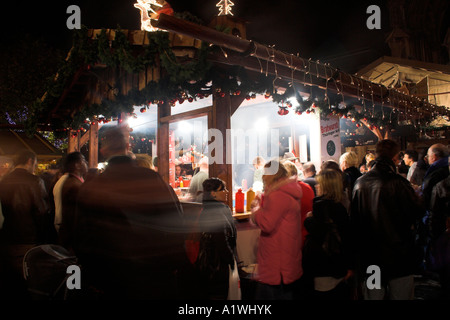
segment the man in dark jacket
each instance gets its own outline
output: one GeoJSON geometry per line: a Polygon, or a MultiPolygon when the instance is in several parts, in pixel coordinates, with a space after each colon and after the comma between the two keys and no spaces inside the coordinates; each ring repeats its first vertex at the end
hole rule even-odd
{"type": "Polygon", "coordinates": [[[59,244],[70,250],[72,249],[74,222],[76,207],[76,200],[79,192],[84,182],[84,178],[88,170],[88,165],[82,153],[78,152],[71,152],[64,158],[63,167],[63,171],[64,175],[57,181],[53,189],[55,208],[55,227],[58,233],[58,238],[59,244]]]}
{"type": "Polygon", "coordinates": [[[426,268],[431,267],[432,261],[430,261],[434,245],[438,238],[445,230],[445,218],[441,211],[436,209],[435,198],[433,198],[433,192],[438,184],[449,176],[449,171],[448,148],[442,144],[435,144],[430,146],[427,152],[427,159],[430,166],[426,172],[424,177],[421,192],[422,190],[422,197],[426,210],[426,215],[422,221],[425,232],[425,254],[426,268]]]}
{"type": "Polygon", "coordinates": [[[437,183],[449,176],[449,162],[448,157],[449,153],[447,147],[441,144],[434,144],[428,149],[427,156],[428,162],[430,166],[427,171],[424,178],[422,186],[422,191],[425,205],[428,210],[430,207],[430,201],[433,188],[437,183]]]}
{"type": "Polygon", "coordinates": [[[389,299],[414,299],[414,280],[413,276],[416,265],[415,231],[414,227],[417,221],[423,213],[418,204],[418,200],[413,189],[408,181],[397,173],[393,160],[399,152],[399,147],[396,142],[386,139],[377,143],[375,164],[371,170],[357,180],[354,187],[351,212],[351,221],[355,254],[358,259],[359,271],[363,281],[362,286],[363,294],[365,299],[384,299],[387,286],[389,289],[389,299]],[[367,272],[369,266],[378,266],[381,273],[381,289],[370,289],[364,277],[371,276],[367,272]]]}
{"type": "Polygon", "coordinates": [[[150,169],[137,166],[132,158],[128,156],[129,134],[125,128],[117,127],[106,131],[102,142],[101,151],[107,160],[108,164],[104,172],[84,183],[78,194],[74,246],[74,250],[80,262],[85,280],[98,291],[103,299],[174,299],[178,297],[177,279],[176,274],[184,264],[189,263],[183,247],[184,237],[182,222],[182,209],[174,192],[158,173],[150,169]]]}
{"type": "Polygon", "coordinates": [[[26,150],[17,154],[14,160],[14,169],[0,181],[0,196],[4,220],[0,235],[0,296],[15,299],[28,298],[26,287],[23,276],[22,260],[26,252],[33,247],[40,244],[48,243],[54,234],[52,219],[49,209],[48,195],[43,180],[34,174],[37,164],[37,155],[33,152],[26,150]]]}

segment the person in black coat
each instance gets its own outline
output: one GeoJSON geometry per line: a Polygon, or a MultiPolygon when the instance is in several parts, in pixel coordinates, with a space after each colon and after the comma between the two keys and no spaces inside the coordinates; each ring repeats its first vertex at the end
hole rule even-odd
{"type": "Polygon", "coordinates": [[[437,183],[433,190],[431,200],[431,208],[434,218],[442,221],[442,226],[441,223],[435,225],[435,234],[436,240],[431,251],[431,262],[432,270],[439,274],[439,279],[441,284],[442,298],[448,300],[450,299],[450,175],[447,178],[437,183]]]}
{"type": "Polygon", "coordinates": [[[202,235],[200,241],[200,249],[199,256],[196,263],[200,271],[200,282],[205,294],[204,298],[214,300],[226,300],[228,295],[229,277],[229,266],[234,270],[234,265],[236,253],[236,245],[237,233],[236,229],[230,208],[226,204],[228,195],[228,191],[223,181],[217,178],[208,178],[203,183],[203,208],[198,221],[199,231],[202,235]],[[211,264],[206,266],[209,261],[211,264]]]}
{"type": "Polygon", "coordinates": [[[359,272],[364,298],[369,300],[374,299],[398,299],[402,300],[413,299],[414,295],[414,280],[413,275],[416,269],[416,259],[417,251],[415,242],[416,232],[416,222],[424,213],[412,186],[405,178],[396,173],[396,168],[393,160],[399,152],[399,145],[391,140],[387,139],[378,142],[376,146],[376,160],[371,170],[358,179],[355,183],[351,207],[351,222],[353,238],[352,242],[355,254],[358,259],[359,272]],[[368,277],[367,268],[370,266],[379,266],[381,274],[381,289],[369,289],[365,284],[368,277]],[[389,296],[385,297],[387,286],[389,290],[389,296]]]}
{"type": "Polygon", "coordinates": [[[35,246],[51,242],[54,238],[55,231],[53,225],[48,194],[43,180],[34,174],[37,166],[37,157],[35,153],[26,149],[15,156],[13,170],[4,176],[0,182],[0,198],[4,220],[3,226],[0,230],[0,298],[17,299],[30,299],[23,276],[23,259],[27,251],[35,246]]]}
{"type": "Polygon", "coordinates": [[[355,152],[352,151],[344,153],[339,160],[340,168],[344,174],[345,179],[344,182],[344,189],[346,189],[350,198],[351,198],[353,190],[354,185],[357,179],[362,175],[359,169],[357,168],[359,161],[358,155],[355,152]]]}
{"type": "Polygon", "coordinates": [[[430,267],[431,261],[430,262],[431,257],[430,256],[436,241],[440,235],[445,229],[445,219],[440,212],[433,210],[432,196],[435,186],[441,181],[445,179],[449,176],[448,148],[441,144],[434,144],[428,148],[427,155],[426,157],[429,165],[424,177],[421,189],[423,202],[426,209],[426,215],[422,220],[422,224],[421,226],[424,230],[422,234],[423,240],[422,240],[425,244],[425,259],[426,261],[425,268],[430,267]]]}
{"type": "Polygon", "coordinates": [[[180,299],[180,291],[178,273],[189,264],[184,248],[185,232],[182,219],[183,213],[182,208],[173,190],[158,173],[148,168],[141,167],[128,155],[129,135],[125,127],[115,127],[105,132],[102,141],[101,151],[109,163],[104,171],[85,183],[78,193],[73,244],[73,249],[82,267],[83,280],[88,284],[81,289],[94,288],[86,292],[87,298],[116,299],[180,299]]]}
{"type": "Polygon", "coordinates": [[[449,152],[447,147],[441,144],[433,144],[428,150],[427,155],[427,159],[430,166],[429,167],[424,177],[422,186],[422,190],[424,202],[427,209],[431,208],[430,207],[430,202],[432,191],[435,185],[442,180],[449,176],[449,162],[448,160],[449,152]]]}
{"type": "Polygon", "coordinates": [[[310,279],[313,293],[315,298],[322,299],[350,299],[350,294],[349,287],[346,282],[353,274],[352,270],[353,266],[351,254],[349,248],[349,215],[342,203],[342,198],[344,194],[342,176],[338,171],[331,169],[326,169],[321,171],[317,177],[317,196],[313,201],[313,208],[312,212],[308,214],[304,222],[305,227],[308,232],[303,253],[303,260],[304,276],[310,279]]]}

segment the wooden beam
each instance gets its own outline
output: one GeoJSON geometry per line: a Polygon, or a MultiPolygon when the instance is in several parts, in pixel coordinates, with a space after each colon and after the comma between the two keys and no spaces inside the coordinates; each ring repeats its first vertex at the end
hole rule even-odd
{"type": "MultiPolygon", "coordinates": [[[[290,72],[301,71],[306,74],[309,74],[325,81],[338,83],[343,86],[342,94],[345,95],[351,94],[350,89],[358,91],[366,97],[370,95],[370,101],[373,97],[381,102],[385,105],[397,108],[395,102],[400,105],[403,101],[410,104],[412,108],[420,108],[416,113],[437,113],[443,115],[450,115],[450,110],[430,104],[425,100],[410,96],[364,79],[357,76],[353,76],[327,65],[308,59],[308,60],[276,50],[272,47],[265,46],[214,30],[214,29],[163,14],[161,14],[158,20],[151,22],[155,27],[187,36],[193,37],[203,41],[217,45],[223,48],[227,48],[244,56],[249,56],[266,61],[267,65],[274,64],[277,69],[281,67],[287,68],[290,72]],[[391,95],[396,98],[385,102],[386,97],[391,95]]],[[[401,104],[399,108],[404,108],[401,104]]]]}
{"type": "MultiPolygon", "coordinates": [[[[90,126],[90,129],[81,136],[80,137],[78,144],[79,144],[79,149],[80,149],[89,141],[90,137],[90,133],[92,128],[92,123],[90,126]]],[[[82,133],[78,133],[79,135],[82,133]]]]}
{"type": "Polygon", "coordinates": [[[79,138],[78,134],[74,131],[70,130],[68,134],[68,148],[67,153],[70,153],[81,150],[80,149],[79,144],[79,138]],[[75,133],[77,134],[74,134],[75,133]]]}
{"type": "Polygon", "coordinates": [[[230,95],[226,93],[225,97],[217,98],[214,94],[213,98],[212,119],[208,121],[209,129],[215,129],[220,131],[224,140],[224,145],[223,156],[220,163],[215,162],[209,165],[209,177],[216,177],[226,182],[227,189],[230,191],[228,198],[228,204],[232,209],[232,188],[233,184],[232,177],[232,167],[231,163],[227,163],[227,155],[231,155],[231,141],[227,141],[227,129],[231,129],[231,110],[232,104],[230,95]]]}
{"type": "Polygon", "coordinates": [[[89,168],[97,168],[98,166],[98,152],[99,140],[98,142],[99,136],[98,134],[99,130],[99,126],[98,121],[95,121],[94,123],[90,125],[89,134],[89,158],[88,162],[89,168]]]}
{"type": "Polygon", "coordinates": [[[170,112],[171,108],[168,102],[163,103],[165,104],[159,104],[158,107],[157,118],[158,116],[157,141],[157,147],[158,167],[158,171],[164,181],[168,184],[169,182],[169,122],[161,122],[161,119],[170,116],[170,112]]]}
{"type": "Polygon", "coordinates": [[[202,108],[174,115],[171,115],[160,118],[159,121],[161,123],[170,123],[183,120],[186,120],[208,115],[211,111],[212,110],[212,106],[202,108]]]}
{"type": "MultiPolygon", "coordinates": [[[[336,81],[322,79],[313,74],[304,72],[301,70],[295,70],[282,66],[278,66],[270,63],[266,65],[260,63],[256,57],[245,57],[227,50],[227,57],[222,54],[211,54],[208,59],[213,62],[228,65],[238,65],[243,67],[250,71],[261,74],[267,74],[287,82],[292,82],[306,86],[314,86],[326,91],[338,94],[343,94],[345,98],[349,98],[362,99],[362,96],[370,104],[373,102],[386,107],[398,109],[401,111],[408,109],[408,113],[416,109],[409,104],[415,98],[398,92],[391,94],[392,104],[387,104],[381,93],[377,95],[376,92],[383,92],[389,94],[380,84],[374,84],[370,87],[370,91],[366,89],[362,91],[362,86],[358,86],[358,81],[355,77],[355,85],[336,81]],[[401,100],[406,96],[409,100],[401,100]]],[[[431,115],[434,111],[425,109],[420,109],[420,119],[427,115],[431,115]]],[[[450,115],[450,109],[446,113],[450,115]]],[[[419,118],[419,113],[415,113],[419,118]]],[[[308,93],[307,89],[303,92],[308,93]]]]}

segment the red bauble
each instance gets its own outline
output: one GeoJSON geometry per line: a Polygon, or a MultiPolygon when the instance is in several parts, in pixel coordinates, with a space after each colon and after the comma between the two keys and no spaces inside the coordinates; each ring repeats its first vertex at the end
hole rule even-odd
{"type": "Polygon", "coordinates": [[[287,115],[289,112],[286,107],[280,107],[278,113],[280,115],[287,115]]]}

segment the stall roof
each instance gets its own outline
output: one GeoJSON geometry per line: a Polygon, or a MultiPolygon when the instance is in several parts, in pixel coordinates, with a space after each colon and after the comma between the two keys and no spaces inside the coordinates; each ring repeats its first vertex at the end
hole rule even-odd
{"type": "MultiPolygon", "coordinates": [[[[200,25],[162,14],[159,20],[155,22],[157,27],[169,32],[172,47],[176,47],[180,51],[178,55],[191,57],[192,51],[199,47],[201,41],[216,45],[222,48],[222,54],[208,55],[209,62],[221,65],[241,66],[251,73],[262,74],[263,66],[267,66],[265,72],[287,82],[295,82],[309,86],[314,86],[353,98],[358,98],[362,95],[371,96],[373,102],[381,103],[385,106],[389,106],[389,100],[385,100],[393,90],[382,82],[377,81],[371,78],[387,71],[383,69],[373,71],[374,67],[378,62],[377,68],[391,68],[387,64],[400,64],[395,59],[386,57],[362,70],[358,75],[351,75],[320,63],[282,52],[255,42],[220,32],[213,28],[200,25]],[[186,40],[192,41],[187,47],[186,40]],[[365,79],[361,74],[367,75],[365,79]]],[[[69,81],[63,92],[52,106],[51,110],[43,115],[47,119],[41,119],[43,124],[49,124],[52,118],[58,122],[73,117],[74,113],[85,105],[101,102],[104,98],[108,99],[113,92],[111,83],[117,83],[125,94],[133,88],[140,88],[152,80],[158,81],[158,77],[146,71],[142,76],[123,73],[119,75],[110,72],[109,68],[105,65],[98,64],[93,66],[90,70],[82,66],[69,81]]],[[[398,108],[411,103],[414,107],[420,106],[420,113],[417,117],[422,117],[422,113],[428,115],[439,113],[450,115],[450,110],[436,106],[408,94],[396,93],[398,108]]],[[[146,33],[138,30],[122,30],[130,43],[136,47],[142,46],[147,40],[146,33]]],[[[117,35],[114,30],[92,30],[88,32],[93,39],[98,32],[106,31],[110,41],[117,35]]],[[[439,66],[444,69],[440,71],[434,71],[433,75],[446,78],[450,73],[450,66],[439,66]]],[[[424,63],[423,70],[440,70],[430,67],[424,63]]],[[[415,112],[416,108],[411,108],[408,112],[415,112]]],[[[417,68],[407,65],[403,68],[417,68]]]]}
{"type": "Polygon", "coordinates": [[[430,76],[438,80],[443,80],[450,81],[450,65],[437,64],[408,59],[396,58],[398,57],[383,56],[357,72],[358,75],[369,78],[372,81],[377,82],[381,81],[380,77],[388,71],[392,70],[392,68],[410,74],[417,74],[425,76],[430,76]]]}
{"type": "Polygon", "coordinates": [[[450,65],[444,65],[393,57],[385,56],[378,59],[358,72],[358,75],[372,82],[381,84],[387,87],[391,87],[395,85],[412,84],[416,85],[425,79],[427,79],[426,87],[424,88],[426,92],[419,92],[416,94],[430,95],[430,102],[450,108],[450,65]]]}
{"type": "Polygon", "coordinates": [[[58,159],[62,157],[62,152],[60,151],[41,135],[37,132],[30,138],[24,131],[9,129],[0,130],[0,156],[5,157],[12,157],[21,150],[26,149],[30,150],[36,153],[39,161],[49,161],[58,159]]]}

